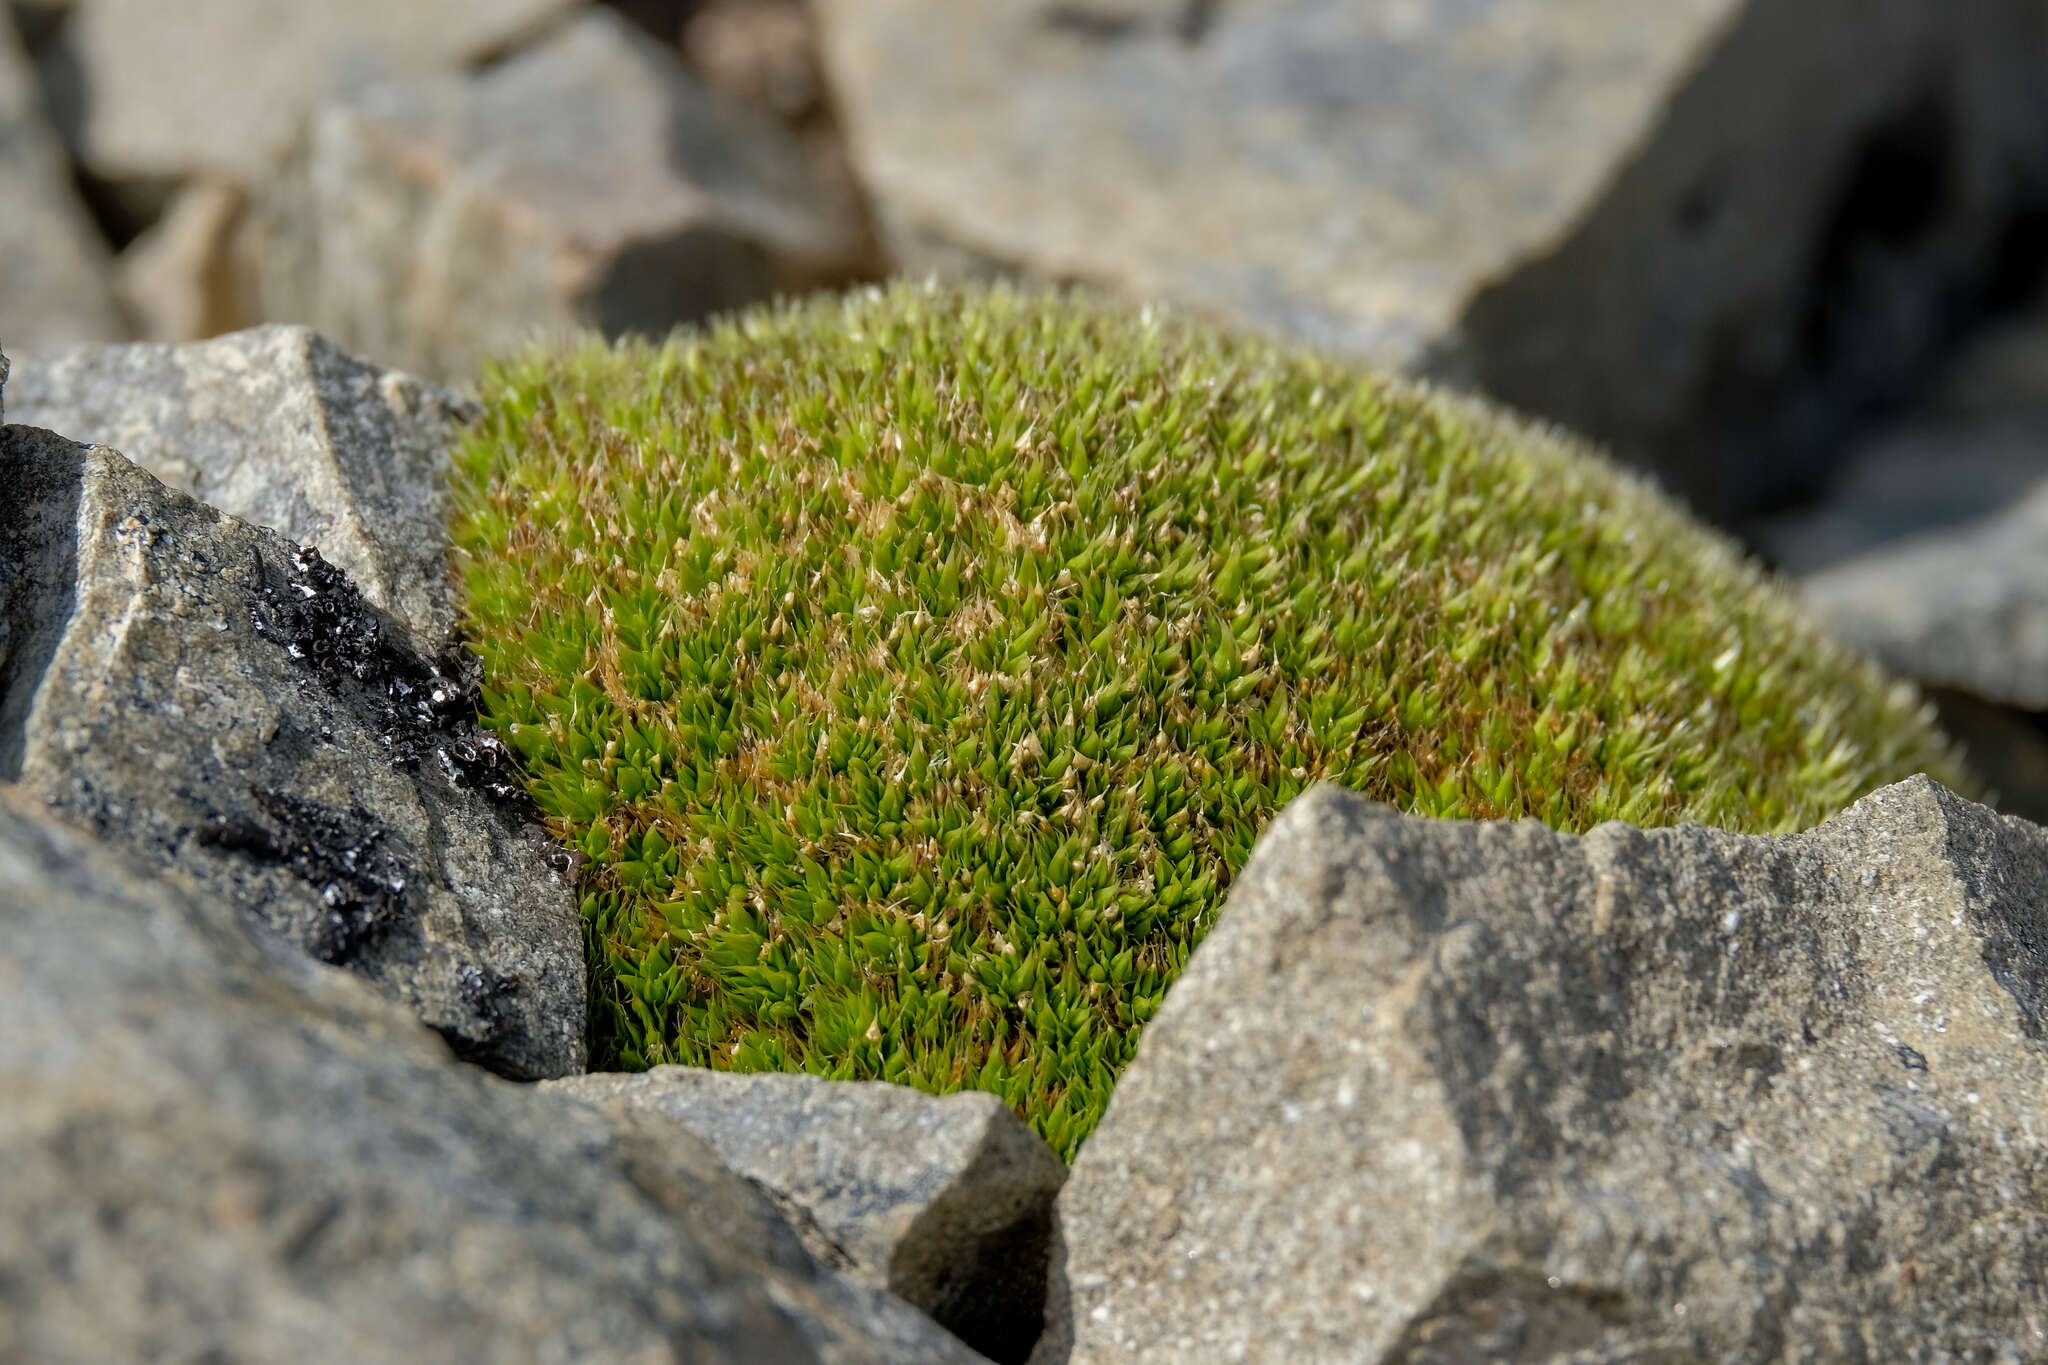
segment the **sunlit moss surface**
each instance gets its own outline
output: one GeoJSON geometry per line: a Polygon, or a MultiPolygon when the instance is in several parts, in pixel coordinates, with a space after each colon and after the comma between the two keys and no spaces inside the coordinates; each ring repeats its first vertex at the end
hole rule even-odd
{"type": "Polygon", "coordinates": [[[1611,819],[1781,832],[1814,823],[1875,785],[1924,770],[1962,782],[1914,695],[1819,636],[1731,550],[1649,490],[1571,445],[1480,409],[1319,360],[1084,299],[902,287],[747,316],[672,344],[536,353],[489,376],[486,417],[464,447],[457,526],[490,723],[518,754],[553,828],[588,854],[583,897],[612,1064],[779,1069],[997,1092],[1070,1156],[1269,817],[1312,782],[1329,779],[1426,816],[1535,817],[1574,831],[1611,819]]]}

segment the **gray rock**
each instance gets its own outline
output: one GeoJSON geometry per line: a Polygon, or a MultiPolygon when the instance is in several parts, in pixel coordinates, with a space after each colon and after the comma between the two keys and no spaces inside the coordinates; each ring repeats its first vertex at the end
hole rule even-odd
{"type": "Polygon", "coordinates": [[[168,6],[150,0],[95,0],[77,7],[66,35],[90,91],[81,150],[87,165],[103,177],[175,179],[206,172],[251,187],[266,176],[305,116],[325,97],[384,76],[455,67],[503,52],[580,7],[581,0],[352,0],[345,4],[280,4],[275,0],[187,0],[168,6]]]}
{"type": "Polygon", "coordinates": [[[743,1074],[670,1065],[639,1074],[590,1073],[546,1085],[615,1110],[660,1117],[709,1145],[729,1168],[756,1182],[826,1244],[813,1248],[829,1260],[843,1256],[855,1278],[909,1301],[994,1361],[1023,1361],[1039,1333],[1046,1289],[1045,1260],[1053,1199],[1066,1175],[1064,1164],[994,1095],[970,1091],[939,1098],[887,1083],[833,1082],[809,1075],[743,1074]]]}
{"type": "Polygon", "coordinates": [[[578,1105],[453,1063],[434,1037],[359,981],[268,945],[227,903],[177,873],[140,865],[63,827],[19,793],[0,792],[0,1151],[0,1359],[62,1365],[149,1360],[360,1362],[717,1362],[966,1365],[977,1357],[905,1305],[818,1268],[758,1191],[670,1133],[651,1138],[578,1105]]]}
{"type": "Polygon", "coordinates": [[[2048,420],[2017,412],[1963,417],[1925,410],[1862,442],[1819,500],[1810,506],[1753,522],[1743,528],[1744,538],[1789,575],[1809,576],[1872,551],[1888,552],[1910,538],[1931,534],[1975,534],[1985,522],[2013,509],[2036,484],[2048,483],[2048,420]]]}
{"type": "Polygon", "coordinates": [[[1889,542],[1805,578],[1799,588],[1818,616],[1841,637],[1871,652],[1896,671],[1923,682],[1956,687],[1988,700],[2048,711],[2048,480],[2043,480],[2013,508],[1972,523],[1889,542]]]}
{"type": "Polygon", "coordinates": [[[4,340],[20,348],[123,339],[129,334],[112,291],[112,255],[73,185],[64,147],[47,120],[35,69],[22,49],[12,25],[0,21],[0,184],[5,186],[5,205],[0,211],[0,324],[5,326],[4,340]]]}
{"type": "Polygon", "coordinates": [[[1905,537],[1936,531],[1959,531],[2013,508],[2037,484],[2048,482],[2048,299],[2031,310],[1980,333],[1946,364],[1932,390],[1884,428],[1859,441],[1813,504],[1745,525],[1743,535],[1787,573],[1803,576],[1905,537]]]}
{"type": "Polygon", "coordinates": [[[475,729],[466,679],[436,670],[319,555],[171,490],[111,449],[75,445],[39,428],[0,427],[0,782],[12,780],[154,866],[178,868],[319,959],[362,973],[413,1009],[464,1055],[519,1078],[570,1075],[584,1067],[585,989],[582,935],[569,881],[518,814],[518,789],[500,750],[475,729]]]}
{"type": "Polygon", "coordinates": [[[83,347],[27,356],[14,383],[14,419],[79,441],[115,447],[172,486],[233,515],[320,549],[324,557],[347,573],[369,601],[400,619],[432,651],[446,638],[454,622],[446,530],[447,484],[457,427],[475,416],[473,403],[406,375],[368,365],[304,328],[271,325],[198,344],[83,347]]]}
{"type": "Polygon", "coordinates": [[[2048,960],[2042,927],[2048,832],[1964,801],[1923,777],[1877,791],[1817,830],[1781,838],[1608,825],[1577,839],[1532,822],[1481,824],[1408,818],[1329,787],[1303,797],[1276,820],[1156,1018],[1057,1201],[1053,1293],[1037,1361],[2028,1361],[2048,1350],[2048,1047],[2048,960]]]}
{"type": "Polygon", "coordinates": [[[2033,0],[1989,0],[1963,13],[1946,0],[1634,3],[1630,0],[1422,0],[1366,5],[1324,0],[1043,0],[990,7],[940,0],[823,0],[819,7],[827,73],[888,243],[912,266],[958,254],[1200,306],[1247,325],[1466,381],[1608,440],[1711,512],[1748,511],[1812,484],[1861,404],[1893,396],[1947,338],[1951,305],[1987,283],[2009,226],[2048,179],[2047,41],[2033,0]]]}
{"type": "Polygon", "coordinates": [[[605,11],[595,11],[535,48],[477,74],[383,84],[325,105],[263,209],[261,286],[264,315],[308,322],[359,351],[430,375],[467,377],[485,356],[521,346],[540,333],[664,334],[681,322],[844,277],[862,262],[864,224],[856,208],[815,178],[796,144],[776,126],[703,89],[675,55],[605,11]]]}

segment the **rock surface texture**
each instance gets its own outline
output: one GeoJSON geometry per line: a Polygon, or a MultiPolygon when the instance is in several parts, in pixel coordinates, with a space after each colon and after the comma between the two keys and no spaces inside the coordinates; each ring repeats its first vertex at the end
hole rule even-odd
{"type": "Polygon", "coordinates": [[[827,71],[886,239],[902,258],[1020,269],[1199,304],[1231,318],[1387,363],[1463,378],[1615,444],[1711,513],[1742,512],[1807,488],[1863,403],[1886,397],[1945,340],[1949,306],[1983,285],[2015,216],[2048,185],[2048,88],[2038,79],[2048,41],[2031,0],[1990,0],[1962,17],[1944,0],[1786,5],[1750,0],[1519,0],[1353,5],[1297,0],[1250,4],[1125,0],[971,6],[944,0],[826,0],[819,9],[827,71]]]}
{"type": "Polygon", "coordinates": [[[1154,1022],[1057,1203],[1053,1293],[1036,1361],[2025,1361],[2048,1350],[2048,1140],[2037,1122],[2048,1081],[2047,831],[1972,805],[1923,778],[1880,790],[1813,832],[1778,839],[1609,825],[1576,839],[1532,823],[1478,824],[1405,818],[1332,788],[1306,795],[1275,822],[1154,1022]]]}
{"type": "Polygon", "coordinates": [[[369,602],[399,618],[429,652],[440,647],[454,624],[445,525],[452,442],[473,411],[466,400],[407,375],[370,366],[305,328],[269,325],[202,343],[80,347],[42,353],[25,360],[13,381],[14,420],[84,442],[116,448],[166,483],[224,511],[313,547],[349,577],[369,602]]]}
{"type": "Polygon", "coordinates": [[[678,324],[756,300],[844,278],[862,265],[867,240],[859,208],[815,178],[797,145],[780,129],[703,88],[675,55],[610,14],[596,10],[532,49],[478,74],[380,84],[323,107],[265,212],[261,297],[266,315],[310,322],[355,350],[435,376],[468,375],[482,358],[545,334],[581,329],[662,335],[678,324]]]}
{"type": "Polygon", "coordinates": [[[786,1210],[825,1260],[846,1263],[856,1279],[903,1297],[994,1361],[1023,1362],[1040,1332],[1052,1201],[1067,1173],[1059,1159],[995,1095],[968,1091],[940,1098],[889,1083],[830,1082],[810,1075],[744,1074],[664,1065],[644,1074],[591,1074],[549,1083],[545,1086],[607,1108],[677,1125],[710,1146],[727,1167],[759,1184],[786,1210]]]}
{"type": "Polygon", "coordinates": [[[464,1055],[516,1077],[564,1076],[584,1068],[585,988],[582,937],[563,854],[520,820],[518,790],[498,748],[476,728],[466,680],[432,666],[319,555],[170,489],[113,450],[75,444],[37,427],[0,427],[0,782],[13,781],[155,866],[180,868],[314,957],[364,974],[414,1009],[464,1055]]]}
{"type": "Polygon", "coordinates": [[[112,292],[112,254],[100,236],[75,188],[63,145],[46,118],[35,72],[10,23],[0,22],[0,186],[4,186],[4,205],[0,205],[0,340],[19,349],[93,341],[118,341],[130,334],[112,292]]]}
{"type": "Polygon", "coordinates": [[[352,0],[346,4],[280,4],[275,0],[183,0],[172,6],[154,0],[94,0],[77,6],[66,36],[90,93],[82,136],[84,162],[98,174],[110,178],[178,178],[207,171],[247,185],[260,180],[292,138],[303,116],[323,98],[385,76],[456,67],[498,54],[579,8],[581,0],[352,0]]]}
{"type": "Polygon", "coordinates": [[[434,1037],[358,981],[266,944],[224,900],[177,874],[125,861],[0,788],[0,1177],[0,1359],[66,1365],[148,1360],[590,1362],[703,1365],[966,1365],[979,1358],[906,1305],[819,1268],[757,1190],[669,1133],[650,1139],[573,1103],[454,1064],[434,1037]]]}

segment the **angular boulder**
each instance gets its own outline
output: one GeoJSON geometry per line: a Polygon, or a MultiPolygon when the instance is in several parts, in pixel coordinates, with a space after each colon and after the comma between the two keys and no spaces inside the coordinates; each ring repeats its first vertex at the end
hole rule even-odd
{"type": "Polygon", "coordinates": [[[819,1268],[756,1189],[671,1133],[652,1139],[577,1105],[454,1063],[434,1036],[362,983],[270,944],[209,887],[125,857],[62,825],[20,793],[0,789],[0,1226],[0,1359],[81,1365],[140,1360],[479,1362],[589,1361],[968,1365],[978,1357],[906,1305],[819,1268]]]}
{"type": "Polygon", "coordinates": [[[208,172],[248,187],[262,181],[307,114],[321,99],[380,77],[457,67],[499,54],[579,8],[583,0],[351,0],[345,4],[280,4],[273,0],[186,0],[167,6],[152,0],[96,0],[78,6],[65,37],[90,93],[80,149],[85,163],[101,177],[168,179],[208,172]]]}
{"type": "Polygon", "coordinates": [[[0,216],[0,340],[21,349],[125,338],[130,333],[114,297],[112,254],[73,184],[65,149],[46,117],[35,69],[21,47],[12,23],[0,23],[0,184],[5,186],[5,204],[0,216]]]}
{"type": "Polygon", "coordinates": [[[469,376],[483,357],[525,344],[537,333],[663,334],[682,322],[844,277],[864,264],[865,226],[856,206],[815,178],[794,141],[772,124],[709,92],[664,48],[611,13],[595,10],[542,43],[480,73],[377,85],[323,106],[263,211],[261,289],[265,315],[310,323],[366,354],[434,376],[469,376]]]}
{"type": "Polygon", "coordinates": [[[1609,441],[1712,514],[1748,511],[1810,488],[1864,404],[1891,400],[1947,337],[1956,306],[1990,283],[2012,225],[2048,190],[2048,39],[2032,0],[1774,3],[1763,0],[1497,0],[1340,5],[1323,0],[1065,0],[990,6],[942,0],[824,0],[819,7],[827,74],[886,239],[902,259],[1015,269],[1181,301],[1260,329],[1466,381],[1609,441]]]}
{"type": "Polygon", "coordinates": [[[303,327],[268,325],[200,343],[67,348],[39,354],[23,362],[10,390],[15,422],[47,428],[75,441],[117,448],[160,480],[228,513],[318,548],[372,603],[402,621],[428,652],[439,648],[455,622],[446,530],[448,481],[455,438],[476,410],[469,401],[405,374],[370,365],[303,327]]]}
{"type": "Polygon", "coordinates": [[[367,976],[441,1032],[462,1055],[519,1078],[581,1072],[585,1058],[585,980],[581,929],[563,854],[523,817],[523,797],[499,748],[475,726],[472,681],[429,663],[318,554],[173,491],[116,452],[19,425],[0,429],[0,782],[12,781],[155,867],[177,868],[314,957],[367,976]]]}
{"type": "Polygon", "coordinates": [[[726,1166],[758,1184],[786,1210],[823,1259],[845,1262],[855,1279],[905,1298],[994,1362],[1022,1362],[1040,1333],[1052,1202],[1067,1172],[1057,1156],[994,1095],[968,1091],[942,1097],[882,1082],[842,1082],[795,1074],[744,1074],[670,1065],[639,1074],[595,1073],[547,1083],[546,1087],[619,1112],[665,1122],[708,1145],[726,1166]]]}
{"type": "Polygon", "coordinates": [[[1408,818],[1331,787],[1301,797],[1270,828],[1154,1021],[1056,1203],[1055,1273],[1038,1362],[2024,1360],[2048,1347],[2048,957],[2048,834],[1916,778],[1876,792],[1815,831],[1779,838],[1608,825],[1575,839],[1533,822],[1479,824],[1408,818]]]}

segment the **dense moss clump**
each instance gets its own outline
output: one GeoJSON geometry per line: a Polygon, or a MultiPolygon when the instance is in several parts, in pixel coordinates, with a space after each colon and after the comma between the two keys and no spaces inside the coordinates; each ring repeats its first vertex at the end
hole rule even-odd
{"type": "Polygon", "coordinates": [[[1562,440],[1481,409],[1315,358],[1070,296],[901,287],[747,315],[667,344],[535,353],[490,375],[486,416],[463,448],[458,522],[471,628],[485,663],[487,720],[519,756],[553,828],[589,856],[583,897],[615,1064],[780,1069],[998,1092],[1071,1156],[1269,816],[1312,782],[1335,780],[1414,813],[1540,819],[1576,831],[1608,818],[1780,832],[1817,821],[1875,785],[1922,770],[1959,779],[1914,694],[1820,636],[1738,554],[1650,490],[1562,440]]]}

